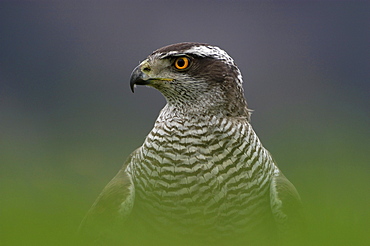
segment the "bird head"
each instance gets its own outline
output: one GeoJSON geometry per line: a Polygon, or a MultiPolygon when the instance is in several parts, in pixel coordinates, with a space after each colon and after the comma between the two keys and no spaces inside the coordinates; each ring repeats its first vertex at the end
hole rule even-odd
{"type": "Polygon", "coordinates": [[[137,66],[132,72],[130,82],[131,89],[134,93],[135,85],[144,85],[152,87],[158,90],[163,94],[167,101],[168,105],[185,113],[208,114],[212,114],[241,117],[249,118],[249,111],[244,96],[242,85],[242,76],[237,66],[232,58],[223,50],[218,47],[201,43],[178,43],[161,48],[155,51],[137,66]]]}

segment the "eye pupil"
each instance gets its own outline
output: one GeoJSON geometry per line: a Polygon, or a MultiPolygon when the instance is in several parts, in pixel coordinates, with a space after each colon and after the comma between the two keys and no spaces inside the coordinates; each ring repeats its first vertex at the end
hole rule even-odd
{"type": "Polygon", "coordinates": [[[186,69],[189,65],[189,59],[186,57],[180,57],[176,59],[175,63],[175,67],[180,70],[186,69]]]}
{"type": "Polygon", "coordinates": [[[178,64],[179,67],[183,67],[185,64],[184,59],[179,59],[177,64],[178,64]]]}

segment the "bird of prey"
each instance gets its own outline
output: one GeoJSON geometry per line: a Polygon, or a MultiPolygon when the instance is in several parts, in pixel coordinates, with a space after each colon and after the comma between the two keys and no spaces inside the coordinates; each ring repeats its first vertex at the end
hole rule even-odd
{"type": "Polygon", "coordinates": [[[108,245],[139,245],[153,245],[155,241],[160,245],[198,244],[203,245],[276,245],[284,236],[295,231],[301,219],[301,205],[300,198],[295,188],[282,173],[269,153],[263,146],[250,124],[250,111],[247,107],[242,85],[242,75],[233,59],[223,50],[216,46],[207,44],[186,42],[166,46],[155,51],[137,66],[131,74],[130,85],[133,92],[137,85],[143,85],[155,88],[163,94],[167,102],[143,144],[128,157],[120,171],[108,184],[92,206],[82,223],[81,230],[84,234],[89,234],[97,244],[108,245]]]}

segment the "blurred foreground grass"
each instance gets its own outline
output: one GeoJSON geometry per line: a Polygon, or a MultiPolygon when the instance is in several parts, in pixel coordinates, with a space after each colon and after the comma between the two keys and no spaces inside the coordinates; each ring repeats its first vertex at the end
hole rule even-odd
{"type": "MultiPolygon", "coordinates": [[[[114,149],[107,147],[97,146],[93,147],[87,142],[73,146],[64,146],[63,142],[46,147],[28,144],[4,145],[1,162],[0,189],[1,193],[0,208],[0,245],[79,245],[76,234],[79,223],[103,187],[113,176],[120,166],[117,162],[117,154],[119,150],[119,146],[114,149]],[[98,154],[94,149],[99,149],[98,154]]],[[[287,142],[274,150],[273,154],[287,177],[295,184],[301,195],[306,210],[308,231],[305,240],[307,245],[370,245],[370,192],[369,169],[366,150],[368,149],[366,137],[348,135],[347,141],[335,141],[337,134],[334,129],[327,137],[332,137],[334,142],[317,144],[311,141],[300,141],[298,147],[295,141],[287,142]],[[293,153],[287,150],[295,150],[293,153]]],[[[128,154],[131,150],[121,150],[128,154]]],[[[301,132],[292,135],[300,136],[301,132]]],[[[122,156],[122,163],[126,156],[122,156]]]]}

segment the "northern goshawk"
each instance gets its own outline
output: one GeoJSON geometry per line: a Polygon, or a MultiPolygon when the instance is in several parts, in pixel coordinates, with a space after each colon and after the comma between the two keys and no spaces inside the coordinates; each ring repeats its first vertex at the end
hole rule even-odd
{"type": "Polygon", "coordinates": [[[264,148],[250,125],[250,111],[247,107],[242,86],[242,76],[233,59],[223,50],[215,46],[201,43],[180,43],[167,46],[156,50],[135,68],[131,76],[130,85],[133,92],[137,84],[153,87],[162,93],[167,102],[143,144],[130,155],[120,171],[104,189],[93,205],[82,223],[81,230],[102,245],[119,245],[144,244],[177,245],[182,244],[219,245],[259,245],[277,242],[287,234],[295,231],[301,218],[300,199],[296,189],[283,175],[268,151],[264,148]]]}

